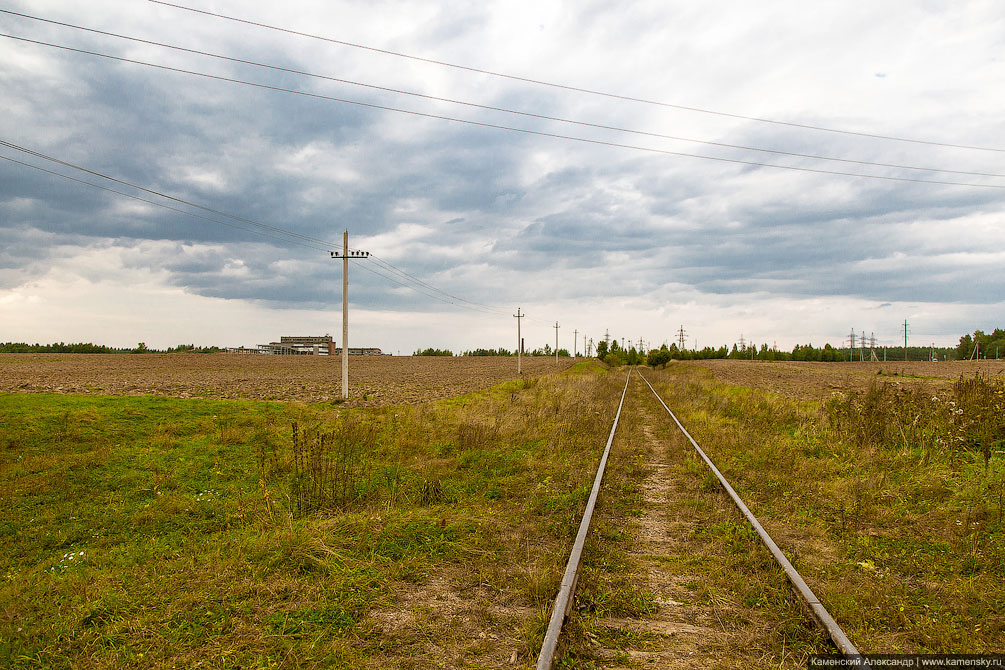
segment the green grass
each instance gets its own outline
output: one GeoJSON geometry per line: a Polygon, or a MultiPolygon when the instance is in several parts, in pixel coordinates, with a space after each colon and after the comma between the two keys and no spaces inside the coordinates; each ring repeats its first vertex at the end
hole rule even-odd
{"type": "Polygon", "coordinates": [[[826,402],[800,402],[759,391],[727,387],[714,381],[706,371],[681,365],[655,376],[657,389],[789,556],[859,649],[868,652],[987,652],[1001,649],[1005,641],[1005,530],[1002,505],[1005,500],[1005,458],[988,445],[1001,445],[1005,412],[1001,381],[987,380],[977,388],[967,379],[939,397],[878,384],[859,394],[826,402]]]}
{"type": "Polygon", "coordinates": [[[434,667],[442,662],[479,664],[517,651],[524,663],[535,655],[543,634],[540,613],[557,590],[560,574],[554,568],[568,552],[617,399],[608,375],[596,365],[581,365],[572,373],[508,383],[482,392],[421,406],[358,410],[280,403],[26,394],[0,395],[0,661],[4,667],[116,667],[207,663],[213,667],[365,667],[383,663],[434,667]],[[294,421],[302,432],[336,430],[339,425],[366,426],[354,444],[351,494],[299,513],[294,503],[298,473],[291,436],[294,421]],[[446,593],[468,593],[468,598],[445,607],[438,590],[442,581],[446,593]],[[483,640],[468,641],[469,624],[489,633],[483,640]],[[385,625],[390,612],[403,621],[385,625]]]}

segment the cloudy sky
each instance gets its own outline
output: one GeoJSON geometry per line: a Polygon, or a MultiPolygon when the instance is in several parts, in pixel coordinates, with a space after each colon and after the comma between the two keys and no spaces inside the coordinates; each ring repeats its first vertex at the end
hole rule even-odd
{"type": "Polygon", "coordinates": [[[140,0],[7,0],[0,8],[0,341],[93,341],[117,346],[254,345],[288,334],[341,334],[341,263],[329,257],[348,229],[351,247],[372,253],[350,265],[350,344],[408,353],[419,347],[515,347],[518,306],[528,347],[554,343],[556,320],[562,347],[610,335],[659,345],[683,325],[690,346],[731,344],[743,338],[780,346],[847,342],[851,329],[891,345],[901,342],[906,319],[912,343],[954,345],[964,332],[1005,325],[1005,5],[995,1],[850,3],[842,1],[452,2],[177,0],[188,9],[140,0]]]}

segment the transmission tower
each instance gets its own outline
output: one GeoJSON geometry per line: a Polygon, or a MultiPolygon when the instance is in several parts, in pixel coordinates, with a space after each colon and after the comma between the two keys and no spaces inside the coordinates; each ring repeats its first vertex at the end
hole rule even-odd
{"type": "MultiPolygon", "coordinates": [[[[684,344],[685,338],[687,334],[682,325],[675,334],[678,339],[679,343],[679,347],[682,352],[684,349],[684,344]]],[[[742,335],[741,338],[742,341],[742,335]]]]}

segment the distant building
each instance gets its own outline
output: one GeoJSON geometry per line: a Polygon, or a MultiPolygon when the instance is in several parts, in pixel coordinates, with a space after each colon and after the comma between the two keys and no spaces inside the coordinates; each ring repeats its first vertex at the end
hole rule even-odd
{"type": "Polygon", "coordinates": [[[335,355],[336,351],[334,339],[329,335],[323,336],[282,336],[279,342],[272,342],[268,344],[261,344],[256,347],[259,354],[276,355],[335,355]]]}
{"type": "MultiPolygon", "coordinates": [[[[332,356],[341,355],[342,347],[336,347],[331,335],[323,336],[282,336],[279,342],[272,342],[268,344],[259,344],[255,350],[249,349],[231,350],[237,353],[256,353],[266,355],[323,355],[332,356]]],[[[350,347],[348,351],[349,355],[382,355],[382,349],[374,347],[350,347]]]]}
{"type": "MultiPolygon", "coordinates": [[[[382,355],[382,351],[380,348],[372,347],[356,348],[358,347],[350,347],[348,351],[349,355],[382,355]]],[[[336,355],[341,355],[342,349],[343,348],[339,347],[334,350],[336,355]]]]}

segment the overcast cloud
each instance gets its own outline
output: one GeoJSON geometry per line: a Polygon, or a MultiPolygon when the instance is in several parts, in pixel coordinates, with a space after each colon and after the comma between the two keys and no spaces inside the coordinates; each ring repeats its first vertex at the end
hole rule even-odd
{"type": "MultiPolygon", "coordinates": [[[[37,17],[365,84],[592,124],[571,125],[254,67],[0,13],[0,33],[320,96],[640,148],[635,149],[501,130],[252,87],[0,37],[0,139],[207,208],[335,244],[347,228],[351,243],[408,274],[404,277],[373,260],[352,262],[350,343],[406,353],[420,347],[515,347],[517,306],[530,315],[523,330],[530,347],[552,342],[558,320],[562,346],[611,335],[660,344],[683,325],[693,346],[731,344],[741,338],[791,348],[795,343],[840,344],[852,328],[890,345],[902,341],[902,322],[909,321],[912,342],[954,345],[962,333],[1005,323],[1005,176],[1005,153],[1005,6],[995,2],[785,2],[470,3],[190,1],[190,7],[381,49],[563,85],[749,117],[985,149],[979,150],[822,131],[603,97],[412,60],[139,1],[14,0],[0,8],[37,17]],[[728,148],[723,144],[940,171],[921,171],[728,148]],[[855,177],[819,171],[971,184],[967,186],[855,177]],[[799,171],[676,155],[683,154],[807,169],[799,171]]],[[[257,235],[0,160],[0,341],[93,341],[117,346],[195,344],[254,345],[287,334],[340,333],[341,267],[322,249],[257,235]]],[[[1,156],[240,227],[251,227],[0,145],[1,156]]]]}

